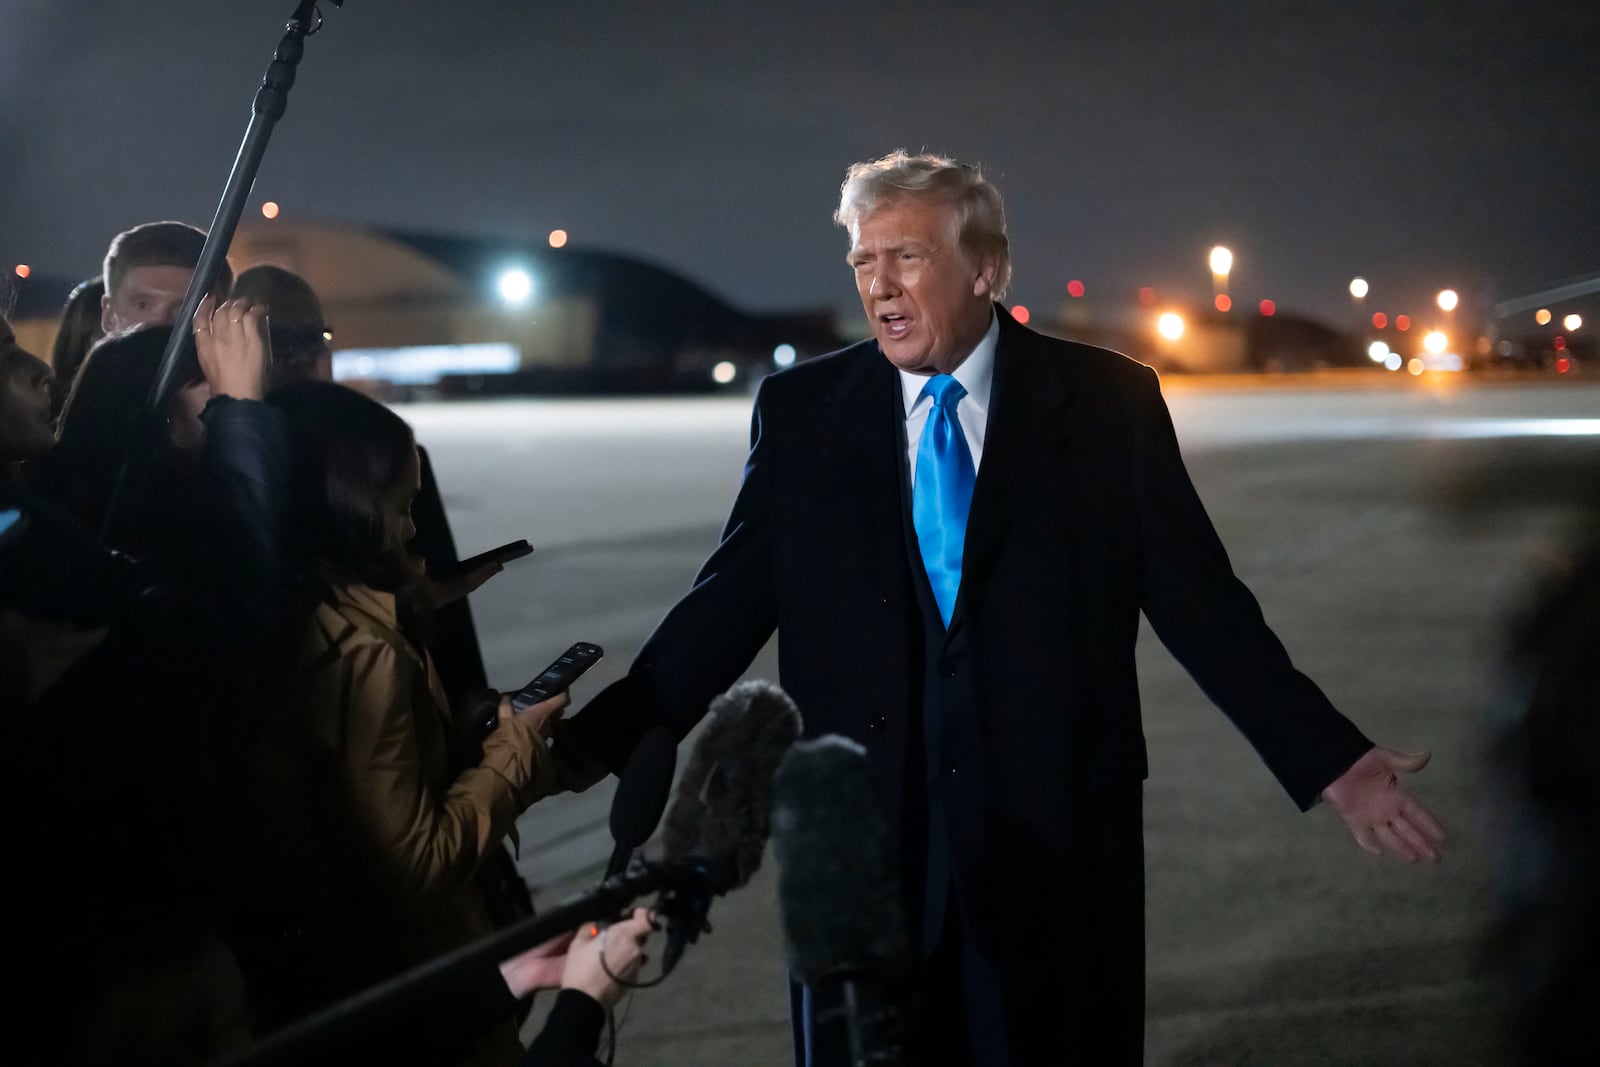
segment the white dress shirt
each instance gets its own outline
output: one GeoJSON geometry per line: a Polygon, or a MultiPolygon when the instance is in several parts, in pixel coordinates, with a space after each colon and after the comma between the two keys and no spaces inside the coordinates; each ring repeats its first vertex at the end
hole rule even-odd
{"type": "MultiPolygon", "coordinates": [[[[957,404],[956,414],[971,452],[975,473],[980,468],[987,425],[995,355],[999,329],[997,316],[993,316],[988,330],[972,352],[953,372],[953,376],[967,392],[957,404]]],[[[921,395],[931,377],[899,370],[905,409],[909,468],[913,486],[917,467],[916,459],[921,436],[933,405],[932,398],[921,395]]]]}

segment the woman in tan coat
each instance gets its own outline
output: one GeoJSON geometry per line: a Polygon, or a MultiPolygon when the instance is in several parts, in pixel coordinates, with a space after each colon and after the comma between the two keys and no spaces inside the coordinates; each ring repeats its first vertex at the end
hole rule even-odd
{"type": "MultiPolygon", "coordinates": [[[[287,629],[267,732],[247,788],[250,902],[241,925],[241,954],[261,1008],[262,1030],[271,1028],[472,941],[493,928],[475,874],[483,858],[514,832],[515,817],[555,785],[545,734],[568,702],[566,693],[516,714],[502,698],[498,725],[481,744],[458,728],[422,640],[429,610],[420,566],[404,548],[415,532],[409,514],[421,470],[410,427],[382,405],[341,386],[311,381],[276,390],[269,400],[287,416],[294,457],[292,512],[304,609],[287,629]]],[[[512,1019],[477,1057],[479,1062],[514,1062],[520,1053],[512,1019]]]]}

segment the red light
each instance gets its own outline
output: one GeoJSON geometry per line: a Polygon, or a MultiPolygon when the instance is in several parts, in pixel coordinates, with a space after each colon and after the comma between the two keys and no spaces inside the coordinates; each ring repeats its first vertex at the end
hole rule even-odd
{"type": "Polygon", "coordinates": [[[1080,298],[1084,296],[1085,291],[1085,287],[1082,280],[1074,279],[1068,282],[1067,289],[1069,295],[1075,298],[1080,298]]]}
{"type": "Polygon", "coordinates": [[[1026,324],[1029,320],[1031,316],[1029,310],[1024,306],[1019,304],[1011,307],[1011,314],[1015,321],[1021,324],[1026,324]]]}
{"type": "Polygon", "coordinates": [[[1141,287],[1139,290],[1139,301],[1141,305],[1149,306],[1155,304],[1157,299],[1156,291],[1150,287],[1141,287]]]}
{"type": "Polygon", "coordinates": [[[1565,351],[1567,347],[1566,338],[1562,335],[1556,335],[1553,339],[1553,348],[1557,351],[1565,351]]]}
{"type": "Polygon", "coordinates": [[[1215,306],[1219,312],[1226,312],[1230,310],[1231,306],[1231,298],[1226,294],[1218,294],[1215,298],[1215,306]]]}
{"type": "Polygon", "coordinates": [[[1407,316],[1402,314],[1395,317],[1395,328],[1400,331],[1407,331],[1411,325],[1411,319],[1407,316]]]}
{"type": "Polygon", "coordinates": [[[17,277],[24,279],[28,278],[31,273],[31,267],[27,264],[17,264],[15,268],[15,273],[17,277]]]}
{"type": "Polygon", "coordinates": [[[1267,299],[1263,299],[1259,306],[1260,314],[1265,317],[1270,317],[1275,314],[1276,308],[1274,301],[1267,299]]]}
{"type": "Polygon", "coordinates": [[[1567,373],[1570,369],[1571,365],[1569,359],[1565,357],[1561,357],[1556,362],[1555,366],[1558,373],[1567,373]]]}
{"type": "Polygon", "coordinates": [[[1375,312],[1371,317],[1372,326],[1377,329],[1384,329],[1388,323],[1388,319],[1386,314],[1382,312],[1375,312]]]}

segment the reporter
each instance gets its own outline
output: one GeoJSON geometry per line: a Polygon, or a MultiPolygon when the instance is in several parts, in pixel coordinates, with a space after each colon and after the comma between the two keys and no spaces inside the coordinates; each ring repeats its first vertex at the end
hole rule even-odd
{"type": "MultiPolygon", "coordinates": [[[[478,873],[485,858],[512,833],[516,816],[555,785],[546,732],[569,703],[565,693],[515,714],[502,697],[498,727],[482,744],[481,757],[462,746],[424,638],[430,611],[422,570],[405,546],[415,533],[409,510],[421,477],[411,428],[394,413],[359,393],[330,383],[303,382],[275,390],[268,402],[286,416],[292,444],[293,558],[299,602],[281,643],[273,718],[246,783],[247,825],[241,850],[253,868],[248,913],[237,938],[247,975],[260,994],[263,1025],[276,1026],[474,940],[493,928],[478,873]]],[[[523,1052],[509,1018],[478,1046],[474,1062],[514,1063],[523,1052]]]]}

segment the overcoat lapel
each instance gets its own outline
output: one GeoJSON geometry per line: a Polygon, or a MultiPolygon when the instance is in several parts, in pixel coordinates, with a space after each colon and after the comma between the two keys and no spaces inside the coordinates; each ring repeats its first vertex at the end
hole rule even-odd
{"type": "Polygon", "coordinates": [[[961,591],[952,619],[951,632],[960,627],[969,590],[981,585],[1005,534],[1030,490],[1047,469],[1058,462],[1069,438],[1071,405],[1074,399],[1069,368],[1047,357],[1033,341],[1035,336],[1016,324],[1004,309],[998,309],[1001,329],[996,354],[989,418],[982,463],[975,484],[964,548],[961,591]]]}
{"type": "Polygon", "coordinates": [[[829,400],[827,422],[822,428],[822,445],[828,457],[824,476],[836,480],[838,506],[857,505],[859,528],[863,530],[865,544],[840,546],[845,551],[870,551],[878,555],[879,574],[890,575],[907,574],[908,561],[902,531],[899,466],[905,462],[900,427],[903,421],[898,375],[891,364],[874,350],[861,360],[829,400]]]}

